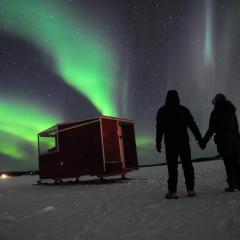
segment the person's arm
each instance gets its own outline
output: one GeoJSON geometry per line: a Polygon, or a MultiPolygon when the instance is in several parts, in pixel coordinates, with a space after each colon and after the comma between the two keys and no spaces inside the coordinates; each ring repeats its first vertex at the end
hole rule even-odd
{"type": "Polygon", "coordinates": [[[194,136],[197,141],[202,141],[202,137],[200,132],[197,126],[195,121],[194,120],[192,115],[188,109],[187,114],[187,124],[194,136]]]}
{"type": "Polygon", "coordinates": [[[195,121],[194,120],[192,115],[188,109],[187,114],[187,124],[193,134],[198,142],[199,146],[202,150],[205,149],[206,145],[204,142],[200,132],[195,121]]]}
{"type": "Polygon", "coordinates": [[[163,136],[164,128],[164,121],[163,117],[162,110],[160,109],[157,114],[156,121],[156,148],[158,152],[161,152],[161,144],[163,136]]]}
{"type": "Polygon", "coordinates": [[[210,139],[215,132],[215,119],[213,111],[210,116],[209,125],[209,127],[203,139],[205,144],[207,144],[210,139]]]}

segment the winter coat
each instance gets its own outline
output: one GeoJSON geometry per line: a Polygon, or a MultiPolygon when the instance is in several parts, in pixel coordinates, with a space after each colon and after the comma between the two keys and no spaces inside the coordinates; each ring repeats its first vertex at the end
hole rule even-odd
{"type": "Polygon", "coordinates": [[[185,107],[181,105],[177,102],[170,103],[166,100],[166,104],[159,109],[156,118],[157,122],[156,129],[156,141],[157,145],[161,144],[162,139],[164,134],[164,141],[167,148],[185,147],[189,143],[188,129],[189,127],[197,140],[199,141],[202,139],[198,128],[189,110],[185,107]]]}
{"type": "Polygon", "coordinates": [[[215,135],[214,140],[217,146],[217,149],[220,154],[231,152],[240,148],[240,137],[238,123],[237,119],[236,114],[235,115],[236,110],[233,104],[229,101],[225,101],[216,105],[215,104],[215,108],[210,115],[209,128],[207,132],[204,137],[204,142],[207,143],[215,132],[215,135]]]}

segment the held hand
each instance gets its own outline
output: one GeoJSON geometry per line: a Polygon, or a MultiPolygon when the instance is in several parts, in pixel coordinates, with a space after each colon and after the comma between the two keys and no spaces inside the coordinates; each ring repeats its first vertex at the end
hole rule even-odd
{"type": "Polygon", "coordinates": [[[203,151],[206,147],[206,144],[203,140],[199,140],[201,141],[198,141],[199,146],[203,151]]]}

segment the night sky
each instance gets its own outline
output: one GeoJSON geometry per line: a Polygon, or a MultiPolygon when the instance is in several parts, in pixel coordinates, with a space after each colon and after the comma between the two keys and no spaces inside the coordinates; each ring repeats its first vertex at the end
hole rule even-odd
{"type": "MultiPolygon", "coordinates": [[[[38,168],[37,151],[37,133],[61,122],[82,120],[104,115],[134,119],[139,159],[141,164],[165,162],[165,156],[157,154],[155,148],[155,119],[158,108],[164,103],[167,90],[178,89],[182,104],[190,109],[200,129],[204,135],[208,125],[209,115],[212,109],[211,100],[216,93],[223,92],[238,108],[240,104],[240,43],[240,1],[236,0],[126,0],[40,0],[0,0],[0,171],[33,170],[38,168]]],[[[215,147],[211,142],[205,151],[201,151],[192,137],[191,142],[193,158],[216,155],[215,147]]]]}

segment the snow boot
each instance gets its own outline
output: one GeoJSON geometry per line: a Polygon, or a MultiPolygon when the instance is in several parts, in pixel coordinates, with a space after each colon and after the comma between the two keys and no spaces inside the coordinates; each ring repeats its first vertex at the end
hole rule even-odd
{"type": "Polygon", "coordinates": [[[179,197],[177,193],[175,192],[170,192],[166,194],[165,198],[168,199],[178,199],[179,197]]]}
{"type": "Polygon", "coordinates": [[[227,187],[227,189],[226,187],[224,191],[227,192],[235,192],[240,191],[240,188],[234,187],[227,187]]]}
{"type": "Polygon", "coordinates": [[[188,197],[194,197],[198,194],[193,190],[192,191],[188,191],[188,197]]]}

